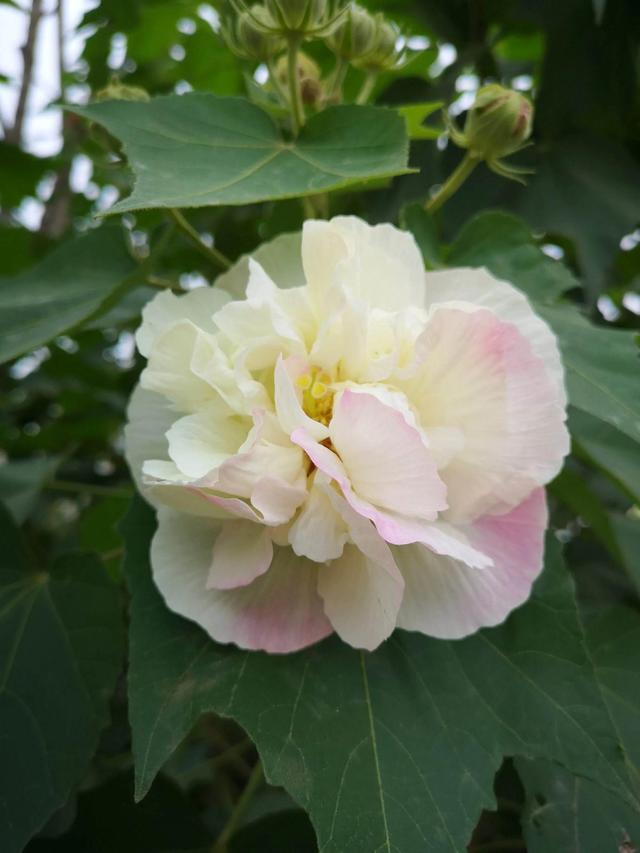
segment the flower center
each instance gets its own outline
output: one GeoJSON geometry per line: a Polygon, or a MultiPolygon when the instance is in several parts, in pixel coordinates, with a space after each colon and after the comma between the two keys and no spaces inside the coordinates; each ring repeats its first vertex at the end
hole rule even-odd
{"type": "Polygon", "coordinates": [[[309,417],[322,423],[328,425],[332,418],[334,393],[330,386],[332,379],[326,372],[313,367],[309,372],[299,376],[296,381],[297,386],[302,390],[302,406],[304,411],[309,417]]]}

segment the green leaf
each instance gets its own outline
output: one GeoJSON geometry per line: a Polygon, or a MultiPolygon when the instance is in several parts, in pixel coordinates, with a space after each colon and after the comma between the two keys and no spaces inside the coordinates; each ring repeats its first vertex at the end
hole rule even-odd
{"type": "Polygon", "coordinates": [[[34,457],[34,458],[9,461],[0,465],[0,493],[5,504],[17,523],[22,524],[30,514],[46,481],[51,478],[61,461],[59,457],[34,457]]]}
{"type": "Polygon", "coordinates": [[[591,851],[632,852],[640,843],[640,816],[628,805],[595,783],[572,775],[557,765],[541,761],[527,761],[520,759],[515,763],[528,797],[522,823],[528,853],[575,853],[591,851]]]}
{"type": "Polygon", "coordinates": [[[35,266],[13,277],[0,279],[0,364],[47,342],[55,336],[73,327],[96,312],[119,288],[125,286],[127,277],[135,271],[136,265],[127,252],[121,228],[116,225],[109,225],[72,239],[64,243],[35,266]]]}
{"type": "Polygon", "coordinates": [[[362,181],[407,173],[408,143],[404,122],[393,110],[376,107],[335,106],[311,117],[296,141],[286,141],[272,118],[257,106],[244,99],[197,93],[155,98],[147,103],[109,101],[73,109],[77,113],[101,124],[122,142],[136,178],[133,194],[110,209],[110,213],[160,207],[195,207],[226,204],[235,205],[307,195],[345,187],[362,181]]]}
{"type": "Polygon", "coordinates": [[[612,478],[640,503],[640,459],[636,443],[624,434],[598,418],[572,406],[569,410],[569,427],[574,438],[575,450],[579,455],[597,466],[612,478]]]}
{"type": "Polygon", "coordinates": [[[432,127],[424,125],[425,120],[435,112],[439,111],[443,107],[443,102],[439,101],[435,102],[427,102],[396,107],[398,114],[405,119],[408,138],[414,140],[430,140],[437,139],[444,131],[444,127],[432,127]]]}
{"type": "Polygon", "coordinates": [[[148,557],[154,523],[152,511],[137,499],[123,525],[127,549],[126,570],[132,595],[129,696],[138,797],[144,796],[157,772],[205,710],[235,718],[257,743],[269,782],[283,786],[310,815],[324,853],[385,851],[397,853],[464,852],[481,810],[493,805],[492,779],[505,754],[553,759],[635,803],[634,773],[621,749],[619,708],[606,705],[588,655],[569,580],[559,558],[557,543],[550,540],[547,569],[535,587],[533,598],[503,625],[457,642],[439,641],[399,631],[375,653],[364,654],[332,638],[299,654],[283,656],[247,652],[214,643],[200,628],[168,611],[151,578],[148,557]]]}
{"type": "Polygon", "coordinates": [[[499,211],[488,211],[473,217],[462,229],[449,249],[448,266],[485,266],[497,277],[512,283],[534,301],[542,303],[553,303],[566,291],[576,287],[578,283],[566,267],[545,255],[536,244],[528,226],[515,216],[499,211]]]}
{"type": "Polygon", "coordinates": [[[638,392],[638,377],[640,373],[640,358],[631,333],[594,326],[574,308],[567,305],[553,306],[539,306],[539,312],[550,325],[558,338],[566,374],[566,382],[570,401],[573,406],[607,423],[636,441],[640,441],[640,396],[638,392]]]}
{"type": "MultiPolygon", "coordinates": [[[[525,815],[524,827],[527,849],[532,853],[575,853],[579,851],[620,851],[631,850],[640,843],[640,812],[591,781],[571,777],[559,768],[544,764],[517,763],[518,769],[529,793],[535,796],[525,815]],[[633,846],[624,848],[625,841],[633,846]]],[[[620,736],[627,760],[631,762],[640,760],[640,730],[637,723],[640,715],[640,675],[637,664],[637,651],[640,640],[640,617],[636,611],[618,607],[606,610],[587,624],[587,643],[602,692],[620,736]]],[[[640,781],[636,773],[636,785],[640,781]]]]}
{"type": "Polygon", "coordinates": [[[621,561],[639,596],[640,594],[640,562],[638,558],[640,551],[640,519],[636,517],[623,515],[612,512],[608,515],[611,534],[616,544],[621,561]]]}
{"type": "Polygon", "coordinates": [[[98,736],[108,720],[110,695],[122,663],[122,618],[118,590],[109,582],[99,561],[90,555],[62,556],[48,573],[29,570],[19,535],[7,513],[0,508],[0,527],[3,545],[0,557],[0,646],[3,650],[0,679],[0,848],[5,853],[18,853],[55,810],[64,804],[73,786],[80,781],[97,746],[98,736]]]}

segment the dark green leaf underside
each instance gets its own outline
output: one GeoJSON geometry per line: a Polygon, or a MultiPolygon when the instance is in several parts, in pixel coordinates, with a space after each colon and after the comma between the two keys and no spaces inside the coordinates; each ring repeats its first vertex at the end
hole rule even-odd
{"type": "Polygon", "coordinates": [[[408,142],[404,120],[393,110],[376,107],[337,106],[311,117],[296,141],[285,140],[272,118],[257,106],[244,99],[195,93],[157,97],[146,103],[110,101],[73,109],[78,113],[101,124],[122,142],[136,180],[132,195],[115,205],[110,212],[120,212],[146,208],[244,204],[266,200],[308,195],[407,172],[408,142]]]}

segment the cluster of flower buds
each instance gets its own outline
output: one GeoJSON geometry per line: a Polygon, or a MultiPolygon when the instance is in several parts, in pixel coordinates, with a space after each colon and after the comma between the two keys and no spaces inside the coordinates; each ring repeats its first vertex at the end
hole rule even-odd
{"type": "Polygon", "coordinates": [[[391,70],[398,65],[402,54],[398,49],[399,30],[380,13],[372,14],[356,3],[351,3],[347,10],[327,40],[327,45],[337,56],[352,63],[356,67],[370,73],[379,73],[386,70],[391,70]]]}
{"type": "Polygon", "coordinates": [[[245,16],[251,23],[253,28],[264,35],[288,40],[294,38],[300,41],[328,36],[344,14],[345,9],[342,3],[331,0],[265,0],[263,5],[247,7],[243,0],[231,0],[231,4],[240,17],[245,16]]]}
{"type": "Polygon", "coordinates": [[[224,22],[222,29],[223,35],[229,47],[239,58],[259,62],[265,62],[283,50],[286,45],[280,36],[269,33],[263,28],[268,25],[270,20],[266,7],[256,4],[239,13],[235,21],[224,22]]]}
{"type": "Polygon", "coordinates": [[[515,180],[522,180],[521,176],[529,172],[502,163],[502,158],[521,150],[526,145],[532,129],[533,107],[530,101],[521,93],[497,84],[489,84],[479,89],[474,103],[468,112],[463,132],[459,130],[447,115],[445,117],[450,137],[455,144],[468,150],[469,154],[476,159],[485,161],[489,168],[501,176],[515,180]]]}

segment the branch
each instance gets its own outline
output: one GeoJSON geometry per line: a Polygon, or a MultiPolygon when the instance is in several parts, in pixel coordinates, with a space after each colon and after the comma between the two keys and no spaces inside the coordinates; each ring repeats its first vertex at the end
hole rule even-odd
{"type": "Polygon", "coordinates": [[[17,145],[21,142],[27,102],[33,79],[35,48],[39,24],[42,16],[42,0],[32,0],[26,39],[21,49],[23,57],[23,67],[22,78],[13,125],[7,129],[5,136],[7,142],[17,145]]]}

